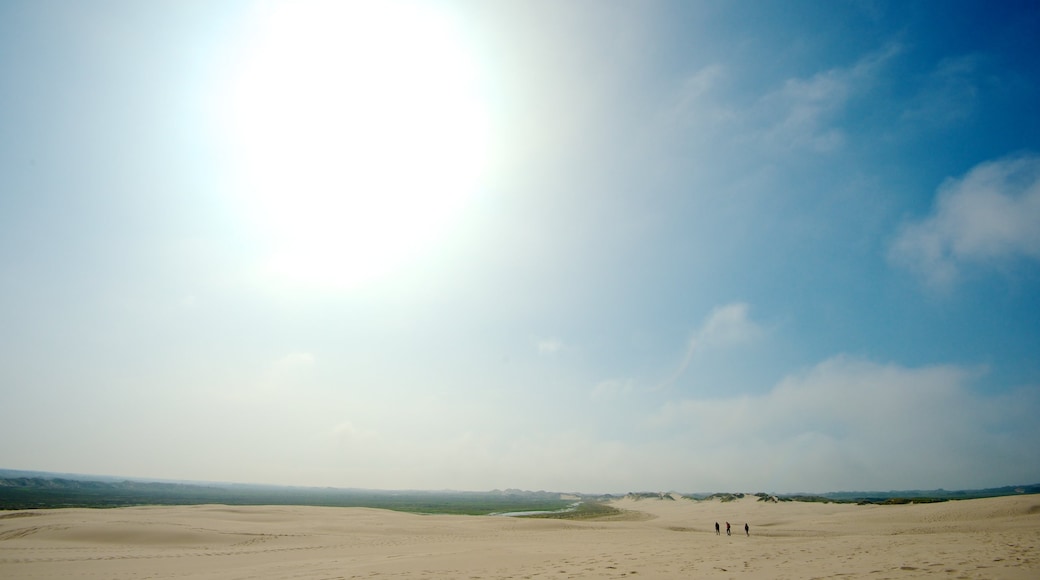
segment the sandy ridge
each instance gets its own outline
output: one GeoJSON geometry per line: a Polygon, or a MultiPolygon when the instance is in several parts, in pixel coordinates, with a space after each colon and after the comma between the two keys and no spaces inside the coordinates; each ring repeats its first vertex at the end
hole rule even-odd
{"type": "Polygon", "coordinates": [[[1019,496],[929,504],[893,506],[758,502],[753,496],[734,502],[675,500],[617,500],[614,505],[639,517],[593,521],[535,520],[485,516],[416,515],[372,509],[283,506],[230,507],[218,506],[141,507],[98,510],[74,509],[0,513],[0,578],[323,578],[680,578],[708,576],[723,578],[1040,578],[1040,496],[1019,496]],[[715,536],[714,521],[733,524],[733,536],[715,536]],[[751,524],[751,537],[743,535],[744,522],[751,524]]]}

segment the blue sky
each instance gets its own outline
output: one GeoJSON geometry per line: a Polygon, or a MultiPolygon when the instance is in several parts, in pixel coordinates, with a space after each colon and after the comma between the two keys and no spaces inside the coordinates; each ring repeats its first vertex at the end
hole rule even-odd
{"type": "Polygon", "coordinates": [[[1040,97],[1040,10],[1028,2],[432,2],[427,3],[41,2],[0,4],[0,439],[0,467],[160,478],[369,488],[744,491],[777,492],[995,486],[1040,482],[1040,97]]]}

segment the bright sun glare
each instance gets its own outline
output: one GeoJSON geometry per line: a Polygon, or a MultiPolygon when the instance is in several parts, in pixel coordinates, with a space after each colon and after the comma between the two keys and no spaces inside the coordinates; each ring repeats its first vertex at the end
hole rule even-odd
{"type": "Polygon", "coordinates": [[[487,154],[487,114],[478,89],[476,60],[450,18],[426,5],[398,2],[287,2],[264,11],[231,85],[226,118],[242,196],[271,244],[270,269],[302,283],[351,287],[388,273],[418,254],[448,228],[478,184],[487,154]]]}

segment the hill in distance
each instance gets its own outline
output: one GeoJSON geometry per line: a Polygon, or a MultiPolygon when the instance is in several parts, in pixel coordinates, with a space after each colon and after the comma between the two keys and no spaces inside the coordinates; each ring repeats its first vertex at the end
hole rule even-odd
{"type": "MultiPolygon", "coordinates": [[[[595,504],[621,496],[509,489],[484,492],[404,490],[379,490],[278,486],[274,485],[177,481],[0,469],[0,510],[82,507],[102,508],[141,505],[186,505],[209,504],[244,505],[304,505],[338,507],[371,507],[418,513],[443,513],[479,515],[515,512],[553,512],[571,509],[576,503],[595,504]]],[[[902,503],[952,500],[1040,493],[1040,484],[971,490],[911,490],[876,492],[866,491],[836,492],[813,495],[754,494],[762,501],[804,501],[882,503],[902,503]]],[[[744,497],[744,493],[686,494],[689,499],[728,501],[744,497]]],[[[665,492],[634,492],[627,495],[637,499],[673,497],[665,492]]]]}

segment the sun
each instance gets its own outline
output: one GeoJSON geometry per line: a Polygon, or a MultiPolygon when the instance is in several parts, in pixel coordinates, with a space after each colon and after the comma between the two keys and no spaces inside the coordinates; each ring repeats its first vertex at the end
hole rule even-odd
{"type": "Polygon", "coordinates": [[[305,283],[349,287],[386,275],[419,255],[450,227],[479,185],[488,154],[488,117],[480,91],[478,62],[454,19],[429,4],[379,1],[375,2],[289,2],[267,6],[255,16],[256,26],[244,45],[239,66],[230,78],[223,116],[237,193],[269,245],[267,265],[271,272],[305,283]]]}

